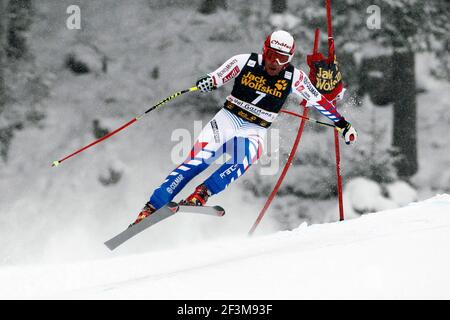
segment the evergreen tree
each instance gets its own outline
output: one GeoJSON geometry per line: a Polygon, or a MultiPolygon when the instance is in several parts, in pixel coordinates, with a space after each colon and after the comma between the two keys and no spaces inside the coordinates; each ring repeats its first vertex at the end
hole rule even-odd
{"type": "MultiPolygon", "coordinates": [[[[344,78],[349,87],[359,87],[372,88],[384,84],[381,82],[392,81],[386,86],[391,89],[384,92],[386,96],[383,103],[393,103],[393,136],[392,145],[396,148],[399,161],[396,162],[397,173],[401,178],[408,179],[418,171],[416,130],[416,104],[415,57],[416,53],[426,51],[434,53],[441,62],[441,67],[438,73],[443,77],[450,76],[449,59],[448,51],[449,47],[448,33],[450,29],[450,23],[448,17],[450,13],[450,2],[446,0],[437,0],[433,1],[419,0],[349,0],[340,2],[336,1],[332,2],[333,24],[338,59],[342,61],[342,71],[344,78]],[[374,50],[388,52],[389,61],[388,66],[389,74],[384,74],[378,83],[364,83],[359,77],[354,77],[356,64],[355,60],[357,56],[361,57],[366,52],[373,54],[374,50]],[[369,21],[373,13],[372,8],[379,10],[381,20],[378,28],[371,28],[369,21]]],[[[299,13],[302,17],[304,22],[311,28],[319,26],[325,30],[325,1],[318,3],[308,2],[312,6],[316,6],[317,14],[310,16],[299,8],[299,13]]],[[[384,66],[379,66],[382,71],[384,66]]]]}
{"type": "Polygon", "coordinates": [[[5,19],[4,0],[0,0],[0,116],[2,112],[5,104],[6,91],[5,87],[4,72],[6,65],[5,43],[5,19]]]}
{"type": "Polygon", "coordinates": [[[0,0],[0,79],[0,116],[2,120],[0,124],[0,158],[7,162],[9,148],[15,131],[23,129],[29,123],[36,123],[42,119],[42,115],[37,112],[38,99],[37,98],[45,90],[34,62],[33,56],[28,46],[28,40],[32,22],[32,16],[33,10],[31,0],[0,0]]]}
{"type": "Polygon", "coordinates": [[[272,13],[284,13],[287,9],[287,0],[272,0],[271,3],[271,7],[272,13]]]}
{"type": "Polygon", "coordinates": [[[203,14],[211,14],[217,11],[218,8],[226,9],[226,1],[224,0],[203,0],[199,8],[199,12],[203,14]]]}
{"type": "Polygon", "coordinates": [[[27,38],[32,22],[32,4],[31,0],[15,0],[8,2],[7,11],[8,19],[7,42],[6,52],[9,58],[18,60],[25,57],[28,53],[27,38]]]}

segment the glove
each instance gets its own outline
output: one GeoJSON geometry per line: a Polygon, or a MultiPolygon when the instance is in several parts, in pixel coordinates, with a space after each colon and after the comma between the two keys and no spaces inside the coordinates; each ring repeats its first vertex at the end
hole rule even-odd
{"type": "Polygon", "coordinates": [[[335,123],[336,129],[340,132],[341,132],[344,138],[346,144],[348,145],[352,143],[355,143],[357,139],[357,134],[356,130],[352,127],[352,125],[343,118],[342,119],[335,123]]]}
{"type": "Polygon", "coordinates": [[[201,92],[209,92],[215,89],[214,83],[212,77],[208,75],[206,75],[198,80],[196,83],[196,85],[201,92]]]}

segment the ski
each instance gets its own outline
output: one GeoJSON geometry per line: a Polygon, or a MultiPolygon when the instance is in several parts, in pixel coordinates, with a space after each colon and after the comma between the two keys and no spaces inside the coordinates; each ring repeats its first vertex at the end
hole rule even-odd
{"type": "Polygon", "coordinates": [[[166,205],[162,207],[149,216],[145,218],[137,224],[133,225],[125,230],[104,243],[110,250],[113,250],[123,243],[141,232],[146,229],[163,220],[168,218],[178,211],[178,204],[174,202],[171,202],[166,205]]]}
{"type": "Polygon", "coordinates": [[[187,213],[194,213],[210,215],[217,216],[222,216],[225,214],[225,210],[220,206],[216,205],[217,206],[194,206],[178,205],[178,212],[187,213]]]}
{"type": "Polygon", "coordinates": [[[175,202],[170,202],[158,210],[138,223],[133,225],[104,243],[110,250],[113,250],[128,240],[144,230],[169,217],[178,212],[185,213],[195,213],[216,216],[222,216],[225,214],[225,210],[220,206],[190,206],[180,205],[175,202]]]}

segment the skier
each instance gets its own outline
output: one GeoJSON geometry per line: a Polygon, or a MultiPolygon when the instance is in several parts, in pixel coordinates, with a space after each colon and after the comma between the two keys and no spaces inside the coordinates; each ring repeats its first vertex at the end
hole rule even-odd
{"type": "Polygon", "coordinates": [[[220,87],[234,79],[234,83],[231,94],[227,97],[223,107],[202,130],[187,159],[170,173],[162,184],[155,190],[135,221],[130,226],[137,223],[171,201],[184,187],[192,179],[203,171],[220,156],[227,152],[232,158],[226,162],[207,179],[195,189],[193,193],[180,203],[180,205],[204,206],[208,198],[222,191],[240,176],[260,158],[267,129],[275,119],[290,93],[293,92],[302,98],[333,122],[336,127],[342,134],[346,144],[354,143],[358,137],[356,131],[325,97],[320,94],[304,72],[294,67],[291,63],[295,50],[295,41],[291,34],[281,29],[270,34],[265,40],[262,53],[240,54],[232,57],[216,70],[199,79],[196,84],[201,92],[209,92],[220,87]]]}

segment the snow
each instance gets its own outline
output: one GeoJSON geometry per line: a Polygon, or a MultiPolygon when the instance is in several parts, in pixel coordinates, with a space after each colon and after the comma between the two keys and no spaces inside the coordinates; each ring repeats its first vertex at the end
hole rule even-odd
{"type": "MultiPolygon", "coordinates": [[[[450,299],[450,293],[450,204],[450,194],[441,194],[424,201],[411,203],[401,208],[372,213],[347,221],[308,226],[304,223],[294,230],[278,232],[270,235],[258,235],[250,238],[242,236],[212,240],[187,246],[138,254],[124,255],[63,264],[48,264],[4,267],[0,268],[0,299],[450,299]]],[[[132,239],[123,246],[134,246],[140,239],[132,239]]],[[[155,243],[147,242],[146,247],[151,250],[155,243]]],[[[156,225],[149,233],[157,231],[161,226],[156,225]]]]}
{"type": "Polygon", "coordinates": [[[356,177],[358,178],[349,179],[345,185],[343,192],[343,198],[345,217],[350,218],[358,217],[361,213],[375,212],[402,207],[418,199],[417,191],[404,181],[396,181],[383,185],[367,178],[361,177],[356,177]]]}
{"type": "MultiPolygon", "coordinates": [[[[384,185],[362,178],[344,180],[345,222],[334,223],[339,217],[336,197],[320,200],[278,195],[252,238],[245,237],[267,199],[254,196],[246,187],[263,164],[256,165],[230,188],[209,201],[226,207],[227,213],[223,218],[182,216],[164,222],[111,253],[102,244],[133,221],[153,190],[177,164],[171,156],[175,145],[171,134],[179,128],[195,135],[196,121],[206,123],[220,106],[231,86],[204,96],[197,92],[178,98],[117,135],[55,168],[49,167],[53,161],[93,141],[93,120],[98,119],[102,128],[115,129],[174,92],[191,86],[197,77],[216,68],[231,55],[259,50],[274,21],[268,11],[268,3],[248,4],[249,12],[234,10],[206,16],[198,14],[193,6],[186,4],[184,8],[163,4],[157,9],[144,0],[131,4],[124,2],[109,3],[107,11],[101,2],[85,1],[81,3],[83,17],[81,31],[63,29],[67,1],[40,3],[30,42],[39,72],[48,80],[49,96],[35,107],[47,115],[39,126],[27,126],[14,134],[8,162],[0,165],[0,297],[86,298],[261,298],[310,298],[431,297],[448,298],[448,221],[448,194],[413,206],[407,204],[450,191],[449,115],[447,111],[450,85],[430,77],[430,68],[437,60],[427,54],[418,54],[416,66],[417,84],[426,91],[417,96],[419,173],[412,178],[413,187],[397,181],[384,185]],[[63,68],[64,57],[79,42],[98,47],[108,58],[108,72],[76,76],[63,68]],[[112,171],[120,173],[120,182],[106,186],[102,183],[112,171]],[[286,209],[293,210],[282,225],[275,216],[286,209]],[[275,233],[282,228],[295,230],[275,233]],[[152,76],[157,67],[159,78],[152,76]]],[[[294,165],[282,185],[294,185],[299,194],[323,189],[322,184],[335,182],[334,149],[331,133],[307,124],[294,165]]],[[[392,107],[377,108],[366,95],[360,108],[348,103],[341,110],[360,132],[358,144],[353,147],[341,145],[343,174],[351,173],[349,157],[372,144],[371,130],[376,127],[381,133],[375,140],[380,147],[391,144],[392,107]]],[[[279,168],[284,165],[286,149],[290,149],[298,127],[298,119],[281,116],[272,130],[280,129],[279,168]]],[[[298,43],[302,51],[293,60],[300,67],[305,68],[305,54],[312,47],[301,36],[298,43]]],[[[98,52],[85,50],[82,57],[99,68],[98,52]]],[[[188,185],[178,198],[184,197],[209,174],[210,170],[188,185]]],[[[263,176],[263,182],[272,187],[279,176],[263,176]]],[[[286,107],[297,112],[299,103],[296,99],[286,107]]],[[[294,25],[299,22],[289,15],[285,22],[294,25]]],[[[375,55],[381,54],[381,47],[369,50],[375,55]]],[[[13,109],[26,110],[26,104],[13,109]]]]}
{"type": "Polygon", "coordinates": [[[397,181],[387,184],[386,186],[388,197],[392,199],[394,202],[400,206],[403,206],[411,202],[418,200],[418,192],[410,186],[410,185],[403,181],[397,181]]]}
{"type": "Polygon", "coordinates": [[[347,217],[355,216],[355,211],[364,213],[369,212],[375,212],[398,207],[395,202],[383,196],[381,187],[378,183],[362,177],[358,177],[348,182],[345,187],[343,193],[343,201],[345,205],[344,211],[347,217]]]}
{"type": "Polygon", "coordinates": [[[287,12],[288,13],[278,14],[272,14],[269,19],[271,24],[279,29],[286,30],[292,30],[300,23],[300,19],[296,16],[292,14],[287,12]]]}

